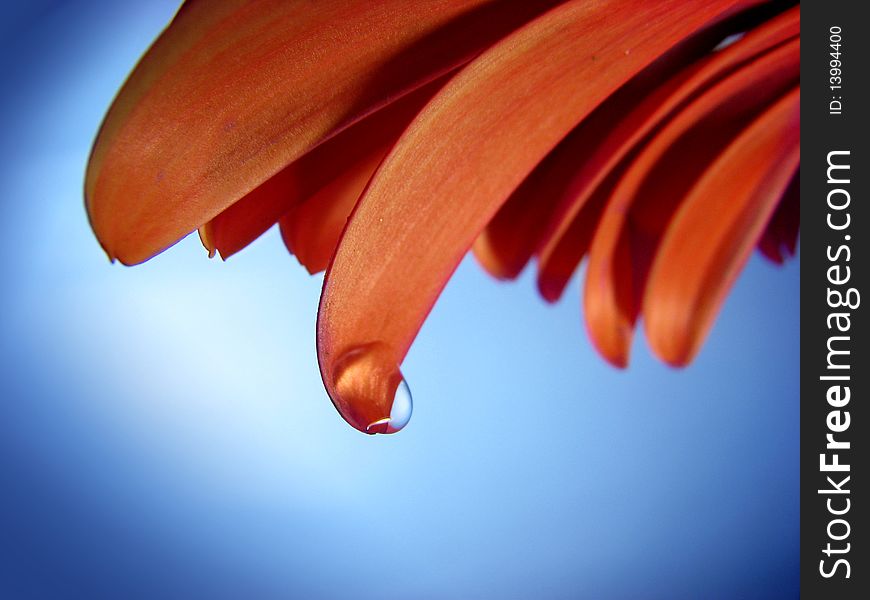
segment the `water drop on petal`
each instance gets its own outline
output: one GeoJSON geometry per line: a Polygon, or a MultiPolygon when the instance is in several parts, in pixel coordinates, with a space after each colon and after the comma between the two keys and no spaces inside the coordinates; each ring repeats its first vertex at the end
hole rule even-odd
{"type": "Polygon", "coordinates": [[[380,341],[358,346],[344,353],[336,362],[333,368],[334,378],[330,391],[330,397],[341,415],[353,427],[367,434],[394,433],[404,428],[410,420],[412,409],[411,393],[397,365],[395,354],[390,347],[380,341]]]}
{"type": "Polygon", "coordinates": [[[410,420],[413,410],[413,402],[411,393],[406,381],[402,379],[396,390],[391,409],[386,433],[394,433],[399,431],[405,427],[410,420]]]}

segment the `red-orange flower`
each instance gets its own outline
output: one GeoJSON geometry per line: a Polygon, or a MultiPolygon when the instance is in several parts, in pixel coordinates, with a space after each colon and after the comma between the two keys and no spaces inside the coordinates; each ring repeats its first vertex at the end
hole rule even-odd
{"type": "Polygon", "coordinates": [[[626,365],[633,330],[641,315],[653,351],[670,364],[683,366],[696,354],[729,287],[756,245],[775,262],[794,252],[797,233],[797,173],[799,165],[799,6],[747,0],[530,0],[387,0],[381,1],[189,0],[140,62],[111,107],[95,144],[86,177],[86,204],[93,228],[109,256],[126,264],[141,263],[196,229],[208,251],[228,258],[278,222],[287,247],[311,273],[327,269],[318,317],[318,357],[325,387],[340,413],[357,429],[373,434],[402,428],[410,411],[399,367],[420,326],[458,263],[470,248],[493,276],[511,279],[536,257],[540,292],[550,302],[558,298],[583,257],[589,256],[583,303],[590,336],[602,355],[615,365],[626,365]]]}

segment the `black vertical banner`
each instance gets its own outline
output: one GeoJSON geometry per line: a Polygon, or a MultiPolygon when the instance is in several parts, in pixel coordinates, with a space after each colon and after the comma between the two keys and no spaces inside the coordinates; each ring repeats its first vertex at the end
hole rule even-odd
{"type": "Polygon", "coordinates": [[[848,0],[813,0],[802,3],[801,60],[801,559],[801,596],[810,599],[869,598],[870,568],[870,534],[867,530],[868,495],[858,490],[870,490],[866,458],[870,435],[867,407],[870,367],[866,352],[868,342],[866,282],[870,259],[866,239],[870,234],[870,217],[867,209],[870,174],[865,113],[869,110],[868,81],[870,77],[870,24],[860,13],[866,13],[866,3],[848,0]]]}

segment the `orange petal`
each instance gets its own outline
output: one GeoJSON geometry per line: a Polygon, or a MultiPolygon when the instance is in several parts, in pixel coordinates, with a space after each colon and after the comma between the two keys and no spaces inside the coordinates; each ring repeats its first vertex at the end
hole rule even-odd
{"type": "Polygon", "coordinates": [[[579,166],[587,163],[614,122],[637,102],[637,98],[647,95],[657,80],[667,75],[668,71],[677,71],[693,56],[687,52],[666,61],[659,59],[609,97],[586,118],[546,156],[512,193],[475,241],[473,251],[480,264],[492,275],[500,279],[512,279],[517,277],[532,256],[554,211],[570,188],[579,166]]]}
{"type": "MultiPolygon", "coordinates": [[[[264,233],[294,207],[315,195],[322,197],[338,194],[343,183],[352,185],[359,176],[359,170],[370,167],[366,180],[370,177],[377,165],[411,120],[450,76],[445,76],[423,86],[361,120],[292,163],[215,217],[200,229],[201,239],[211,255],[216,251],[225,259],[241,250],[264,233]],[[332,192],[318,193],[328,186],[332,192]]],[[[345,218],[353,205],[349,204],[345,218]]]]}
{"type": "Polygon", "coordinates": [[[625,366],[649,266],[661,234],[677,207],[703,172],[740,131],[763,109],[797,82],[799,75],[799,40],[795,39],[774,49],[741,68],[701,94],[665,125],[631,163],[604,209],[590,252],[584,295],[584,308],[588,331],[596,347],[607,360],[618,366],[625,366]],[[629,264],[616,264],[628,255],[632,257],[629,264]]]}
{"type": "Polygon", "coordinates": [[[311,274],[325,270],[333,254],[351,211],[377,167],[393,144],[378,149],[344,173],[308,200],[298,205],[279,220],[282,237],[288,249],[311,274]]]}
{"type": "Polygon", "coordinates": [[[542,235],[541,246],[537,254],[539,266],[538,285],[543,296],[550,301],[558,299],[585,252],[587,245],[576,243],[572,238],[576,228],[588,228],[587,224],[574,226],[575,220],[592,218],[592,214],[584,209],[597,187],[658,126],[672,115],[675,110],[702,90],[750,60],[791,38],[799,35],[800,19],[798,6],[754,28],[737,42],[703,60],[693,68],[674,77],[648,93],[638,93],[633,99],[645,98],[615,124],[612,130],[598,138],[591,152],[576,162],[579,166],[563,186],[565,190],[558,207],[554,211],[547,230],[542,235]]]}
{"type": "MultiPolygon", "coordinates": [[[[536,168],[511,195],[474,243],[473,251],[480,264],[492,275],[501,279],[512,279],[518,276],[538,246],[555,209],[569,189],[576,188],[575,175],[580,167],[585,167],[587,175],[602,152],[601,143],[616,124],[637,105],[638,99],[648,97],[666,80],[709,51],[727,35],[744,31],[770,16],[770,7],[765,6],[739,14],[704,30],[684,41],[661,57],[612,95],[560,143],[536,168]]],[[[572,213],[571,218],[579,211],[579,202],[572,213]]],[[[799,27],[793,26],[791,35],[795,35],[799,27]]],[[[647,129],[636,133],[636,141],[647,129]]],[[[601,169],[602,177],[608,171],[601,169]]]]}
{"type": "Polygon", "coordinates": [[[800,223],[800,175],[798,171],[793,177],[777,206],[758,244],[759,251],[771,261],[777,264],[782,264],[786,257],[795,255],[800,223]]]}
{"type": "Polygon", "coordinates": [[[591,190],[592,194],[578,206],[579,213],[571,220],[569,228],[562,234],[557,245],[548,252],[546,266],[539,262],[539,270],[537,282],[539,292],[546,301],[552,303],[558,301],[582,259],[588,252],[604,208],[618,180],[624,169],[615,169],[607,179],[591,190]]]}
{"type": "Polygon", "coordinates": [[[644,302],[645,329],[653,350],[666,362],[678,366],[688,363],[697,352],[711,325],[728,291],[751,253],[799,161],[799,133],[800,113],[799,90],[795,89],[765,112],[735,140],[701,179],[681,206],[667,230],[653,265],[644,302]]]}
{"type": "Polygon", "coordinates": [[[474,242],[472,250],[479,264],[493,277],[504,280],[516,279],[531,257],[535,245],[559,197],[558,191],[551,188],[550,184],[559,180],[551,175],[556,163],[555,158],[561,156],[560,146],[549,155],[515,190],[474,242]]]}
{"type": "Polygon", "coordinates": [[[108,255],[128,264],[142,262],[199,227],[316,146],[396,98],[458,66],[553,2],[493,3],[480,0],[386,0],[379,2],[260,0],[211,0],[187,3],[141,61],[115,100],[98,135],[87,171],[85,189],[86,203],[92,227],[108,255]]]}
{"type": "Polygon", "coordinates": [[[612,92],[676,43],[740,4],[729,0],[641,2],[637,0],[573,1],[566,3],[540,17],[486,51],[449,82],[412,123],[380,167],[355,208],[327,273],[318,316],[318,357],[325,386],[340,413],[359,431],[389,415],[397,383],[400,363],[447,280],[480,231],[516,187],[560,139],[612,92]]]}

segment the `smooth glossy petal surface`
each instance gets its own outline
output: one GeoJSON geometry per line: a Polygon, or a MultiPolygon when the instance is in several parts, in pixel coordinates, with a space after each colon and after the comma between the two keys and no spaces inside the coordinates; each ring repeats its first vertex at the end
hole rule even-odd
{"type": "MultiPolygon", "coordinates": [[[[367,180],[386,153],[418,112],[447,80],[445,76],[423,86],[366,117],[325,142],[286,167],[254,190],[219,214],[200,229],[203,242],[210,254],[217,252],[225,259],[246,247],[275,224],[281,218],[316,196],[318,204],[323,204],[326,197],[343,197],[353,190],[343,191],[343,187],[349,185],[353,187],[362,170],[368,169],[367,180]]],[[[355,191],[358,198],[361,187],[355,191]]],[[[351,202],[345,217],[353,206],[351,202]]]]}
{"type": "Polygon", "coordinates": [[[352,215],[326,276],[318,318],[318,355],[323,381],[336,407],[352,426],[364,431],[367,424],[387,417],[399,374],[399,366],[422,323],[448,279],[483,227],[536,164],[580,121],[617,88],[681,40],[743,3],[721,0],[647,2],[615,0],[592,3],[578,0],[563,4],[498,43],[472,62],[434,98],[407,130],[376,173],[352,215]]]}
{"type": "Polygon", "coordinates": [[[652,269],[644,302],[645,329],[652,348],[661,359],[677,367],[688,363],[700,347],[728,291],[751,253],[800,160],[799,130],[800,114],[799,90],[796,89],[769,109],[738,137],[707,171],[681,206],[667,230],[652,269]]]}
{"type": "Polygon", "coordinates": [[[799,40],[793,40],[774,49],[739,69],[697,97],[664,126],[634,160],[620,179],[602,214],[590,251],[584,294],[584,312],[591,339],[601,354],[615,366],[625,366],[651,262],[655,255],[660,237],[676,209],[703,173],[727,146],[758,113],[797,82],[799,75],[799,40]]]}
{"type": "Polygon", "coordinates": [[[398,97],[458,66],[553,2],[487,2],[483,0],[385,0],[381,2],[348,2],[344,0],[212,0],[186,4],[133,72],[109,112],[96,141],[86,175],[85,194],[91,225],[109,256],[131,265],[148,259],[202,225],[324,141],[398,97]]]}

